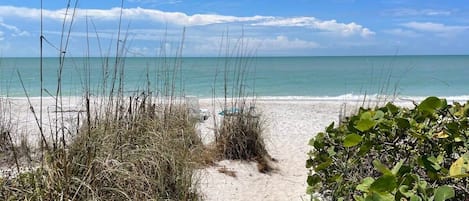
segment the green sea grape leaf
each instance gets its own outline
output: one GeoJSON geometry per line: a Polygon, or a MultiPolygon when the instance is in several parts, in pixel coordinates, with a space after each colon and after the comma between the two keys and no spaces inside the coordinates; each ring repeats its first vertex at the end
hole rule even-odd
{"type": "Polygon", "coordinates": [[[306,194],[311,195],[315,192],[316,188],[312,186],[308,186],[306,190],[306,194]]]}
{"type": "Polygon", "coordinates": [[[321,132],[317,134],[313,139],[308,142],[313,144],[312,145],[316,150],[320,150],[320,149],[324,148],[324,136],[325,134],[321,132]]]}
{"type": "Polygon", "coordinates": [[[345,137],[344,142],[344,147],[352,147],[358,145],[362,140],[362,136],[361,136],[357,134],[349,134],[345,137]]]}
{"type": "Polygon", "coordinates": [[[374,193],[370,194],[370,195],[366,197],[365,201],[394,201],[394,196],[392,194],[388,193],[374,193]]]}
{"type": "Polygon", "coordinates": [[[353,197],[355,201],[365,201],[365,198],[363,196],[355,195],[353,197]]]}
{"type": "Polygon", "coordinates": [[[334,124],[334,122],[333,122],[326,128],[326,132],[330,133],[333,132],[334,124]]]}
{"type": "Polygon", "coordinates": [[[445,125],[448,130],[453,131],[458,131],[459,129],[459,124],[456,122],[450,122],[445,125]]]}
{"type": "Polygon", "coordinates": [[[316,174],[308,176],[307,181],[307,182],[309,186],[313,186],[317,184],[321,181],[321,178],[316,174]]]}
{"type": "MultiPolygon", "coordinates": [[[[419,163],[428,171],[432,171],[427,173],[429,173],[429,174],[433,172],[438,171],[442,168],[441,167],[438,163],[437,159],[433,156],[427,157],[428,156],[423,156],[418,160],[420,161],[419,163]]],[[[432,176],[430,175],[429,175],[430,177],[432,176]]]]}
{"type": "Polygon", "coordinates": [[[360,115],[360,119],[372,119],[372,115],[373,116],[371,111],[366,111],[368,112],[365,112],[360,115]]]}
{"type": "Polygon", "coordinates": [[[397,175],[397,174],[401,168],[404,162],[404,159],[400,160],[392,169],[391,172],[393,175],[397,175]]]}
{"type": "Polygon", "coordinates": [[[440,99],[441,103],[440,108],[446,108],[448,105],[447,100],[443,98],[444,99],[440,99]]]}
{"type": "Polygon", "coordinates": [[[410,201],[422,201],[422,200],[419,196],[415,195],[413,195],[410,197],[410,201]]]}
{"type": "Polygon", "coordinates": [[[385,115],[383,111],[379,110],[377,110],[373,118],[374,119],[382,119],[385,115]]]}
{"type": "Polygon", "coordinates": [[[441,169],[441,166],[438,164],[440,164],[438,159],[436,157],[432,156],[431,156],[427,158],[426,158],[430,163],[431,161],[431,166],[437,171],[441,169]]]}
{"type": "MultiPolygon", "coordinates": [[[[424,192],[426,190],[428,185],[426,181],[422,180],[418,181],[417,184],[418,190],[424,192]]],[[[416,175],[418,179],[419,179],[417,175],[416,175]]]]}
{"type": "Polygon", "coordinates": [[[438,164],[442,164],[444,161],[444,154],[442,153],[440,153],[436,159],[436,160],[438,164]]]}
{"type": "Polygon", "coordinates": [[[396,114],[399,110],[399,108],[390,102],[386,104],[386,106],[388,109],[392,114],[396,114]]]}
{"type": "Polygon", "coordinates": [[[449,172],[450,177],[460,178],[463,177],[468,177],[469,175],[469,154],[465,154],[462,156],[454,162],[453,163],[450,167],[449,172]]]}
{"type": "Polygon", "coordinates": [[[396,187],[397,186],[395,176],[391,175],[383,175],[380,177],[371,184],[369,190],[375,192],[389,192],[393,191],[396,187]]]}
{"type": "Polygon", "coordinates": [[[444,201],[453,198],[455,196],[455,192],[453,188],[449,186],[445,185],[444,186],[440,186],[440,187],[436,189],[435,193],[434,198],[435,201],[444,201]]]}
{"type": "Polygon", "coordinates": [[[372,142],[368,141],[365,141],[360,147],[358,154],[359,155],[361,156],[365,154],[370,150],[371,150],[372,146],[373,146],[372,142]]]}
{"type": "Polygon", "coordinates": [[[355,128],[362,132],[364,132],[371,129],[372,128],[376,125],[376,123],[373,119],[369,118],[371,119],[360,119],[355,126],[355,128]]]}
{"type": "Polygon", "coordinates": [[[435,111],[437,109],[441,107],[442,107],[443,103],[442,103],[441,99],[440,99],[436,97],[432,96],[427,98],[418,105],[417,109],[426,113],[433,114],[435,111]]]}
{"type": "Polygon", "coordinates": [[[400,186],[399,187],[399,192],[406,197],[409,198],[414,195],[414,193],[408,189],[410,189],[410,187],[406,185],[402,185],[400,186]]]}
{"type": "Polygon", "coordinates": [[[411,125],[410,124],[408,120],[403,118],[397,118],[396,121],[398,128],[403,129],[409,129],[411,125]]]}
{"type": "Polygon", "coordinates": [[[465,117],[469,116],[469,100],[464,106],[464,115],[465,117]]]}
{"type": "Polygon", "coordinates": [[[378,160],[374,159],[376,160],[373,160],[373,164],[376,169],[380,172],[385,175],[393,175],[393,174],[389,168],[387,167],[378,160]]]}
{"type": "Polygon", "coordinates": [[[368,192],[371,185],[375,180],[371,177],[367,177],[363,179],[362,183],[356,186],[356,189],[363,192],[368,192]]]}
{"type": "Polygon", "coordinates": [[[306,168],[311,168],[313,165],[314,164],[312,159],[311,158],[307,160],[306,163],[306,168]]]}
{"type": "Polygon", "coordinates": [[[313,146],[315,141],[315,138],[311,138],[308,143],[308,145],[313,146]]]}
{"type": "Polygon", "coordinates": [[[315,171],[320,171],[325,169],[331,165],[333,161],[332,160],[330,157],[327,157],[324,162],[321,163],[313,169],[315,169],[315,171]]]}

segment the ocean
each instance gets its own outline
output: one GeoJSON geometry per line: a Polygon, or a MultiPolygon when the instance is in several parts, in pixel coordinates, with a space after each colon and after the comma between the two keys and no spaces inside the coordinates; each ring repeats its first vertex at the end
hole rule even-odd
{"type": "MultiPolygon", "coordinates": [[[[343,99],[377,94],[390,95],[396,94],[401,97],[415,97],[436,96],[467,100],[469,96],[469,56],[322,56],[318,57],[267,57],[221,58],[211,57],[205,58],[153,58],[131,57],[123,58],[117,62],[119,67],[116,73],[124,75],[123,84],[125,93],[130,93],[148,88],[163,93],[164,81],[173,80],[175,89],[182,94],[204,98],[224,96],[225,80],[227,84],[228,94],[237,93],[233,86],[243,86],[247,95],[268,98],[278,98],[343,99]]],[[[114,74],[115,59],[93,58],[65,58],[61,74],[61,90],[63,96],[82,96],[88,84],[91,94],[99,95],[105,79],[109,88],[114,74]]],[[[0,58],[0,96],[23,97],[27,94],[32,97],[40,95],[40,58],[0,58]],[[23,81],[26,93],[21,85],[20,76],[23,81]]],[[[59,58],[43,58],[43,85],[45,97],[56,93],[59,73],[59,58]]]]}

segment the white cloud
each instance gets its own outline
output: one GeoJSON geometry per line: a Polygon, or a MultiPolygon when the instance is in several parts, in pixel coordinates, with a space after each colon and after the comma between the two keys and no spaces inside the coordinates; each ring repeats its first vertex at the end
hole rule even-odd
{"type": "MultiPolygon", "coordinates": [[[[213,14],[196,14],[190,15],[180,12],[167,12],[154,9],[138,8],[123,8],[122,13],[124,18],[130,20],[148,20],[156,22],[173,24],[183,26],[199,26],[215,24],[234,23],[242,23],[254,26],[289,27],[301,27],[319,30],[338,34],[342,36],[347,36],[358,35],[364,37],[373,36],[375,32],[354,22],[348,23],[341,23],[334,20],[322,20],[312,17],[285,17],[263,16],[258,15],[245,17],[213,14]]],[[[120,16],[121,8],[112,8],[108,9],[78,9],[76,18],[84,18],[87,16],[95,20],[117,20],[120,16]]],[[[10,6],[0,6],[0,16],[12,16],[38,20],[40,16],[40,10],[33,8],[16,7],[10,6]]],[[[43,14],[45,18],[62,21],[66,12],[65,8],[57,10],[44,10],[43,14]]]]}
{"type": "Polygon", "coordinates": [[[269,26],[292,27],[303,27],[315,29],[322,31],[337,33],[343,36],[359,35],[363,37],[368,37],[376,34],[367,28],[353,22],[347,24],[343,23],[339,23],[335,20],[330,20],[324,21],[317,19],[313,17],[297,17],[295,18],[273,18],[266,20],[262,22],[254,23],[253,26],[269,26]]]}
{"type": "Polygon", "coordinates": [[[135,3],[139,3],[154,4],[158,5],[169,4],[177,4],[182,3],[182,0],[128,0],[128,2],[135,3]]]}
{"type": "Polygon", "coordinates": [[[12,32],[12,36],[29,36],[30,34],[26,31],[21,30],[17,27],[13,25],[11,25],[4,23],[4,22],[0,17],[0,27],[6,28],[8,30],[12,32]]]}
{"type": "Polygon", "coordinates": [[[251,38],[246,41],[250,42],[253,46],[257,46],[262,50],[282,50],[303,49],[309,49],[321,47],[318,43],[310,41],[301,40],[297,38],[293,39],[290,39],[286,36],[281,36],[283,35],[273,38],[265,39],[251,38]]]}
{"type": "Polygon", "coordinates": [[[132,47],[128,49],[127,50],[127,55],[136,56],[151,56],[152,54],[156,54],[156,52],[154,49],[152,53],[150,48],[144,47],[132,47]]]}
{"type": "Polygon", "coordinates": [[[3,41],[4,39],[4,34],[1,30],[0,32],[0,41],[3,41]]]}
{"type": "Polygon", "coordinates": [[[389,10],[385,13],[388,13],[393,16],[401,17],[406,16],[448,16],[452,14],[453,13],[452,11],[444,10],[424,9],[413,9],[405,8],[401,8],[399,9],[395,9],[389,10]]]}
{"type": "Polygon", "coordinates": [[[322,46],[316,42],[297,38],[292,38],[282,35],[270,37],[261,36],[237,37],[231,37],[228,39],[214,36],[210,37],[200,37],[197,39],[191,40],[188,44],[188,48],[183,51],[190,52],[190,56],[200,56],[213,55],[213,53],[223,54],[221,56],[238,56],[239,51],[233,51],[234,49],[239,48],[244,52],[242,54],[251,56],[259,54],[262,55],[295,55],[295,53],[306,54],[314,49],[322,48],[322,46]],[[229,46],[231,51],[225,50],[229,46]],[[222,40],[224,44],[220,44],[222,40]]]}
{"type": "MultiPolygon", "coordinates": [[[[178,25],[189,26],[207,25],[212,24],[257,21],[272,17],[259,16],[245,17],[228,16],[212,14],[198,14],[190,15],[180,12],[166,12],[154,9],[147,9],[138,7],[136,8],[126,8],[122,9],[122,14],[125,19],[134,20],[150,20],[165,23],[170,23],[178,25]]],[[[76,17],[81,18],[89,17],[95,20],[118,20],[121,13],[121,8],[115,7],[116,8],[104,9],[77,9],[76,17]]],[[[40,15],[40,9],[8,6],[0,6],[0,16],[11,16],[35,19],[39,19],[40,15]]],[[[47,18],[62,21],[66,13],[66,9],[61,9],[57,10],[44,10],[43,13],[44,18],[47,18]]],[[[69,15],[71,12],[69,9],[69,15]]]]}
{"type": "Polygon", "coordinates": [[[402,24],[402,26],[413,29],[419,31],[425,32],[442,33],[458,33],[467,30],[469,30],[469,26],[451,26],[439,23],[425,22],[410,22],[402,24]]]}
{"type": "Polygon", "coordinates": [[[414,32],[416,31],[411,30],[407,30],[399,28],[396,29],[386,30],[383,32],[390,34],[398,36],[408,37],[413,38],[421,36],[421,34],[414,32]]]}

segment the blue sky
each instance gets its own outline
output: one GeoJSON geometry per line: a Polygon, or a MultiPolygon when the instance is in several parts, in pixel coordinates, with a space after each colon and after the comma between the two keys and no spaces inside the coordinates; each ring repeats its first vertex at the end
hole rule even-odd
{"type": "MultiPolygon", "coordinates": [[[[221,48],[228,46],[226,42],[222,43],[222,38],[228,39],[231,48],[242,38],[243,48],[260,56],[370,55],[398,55],[469,54],[469,0],[438,1],[432,0],[271,0],[124,0],[124,5],[121,30],[126,39],[126,56],[161,56],[163,48],[168,56],[174,55],[182,39],[183,29],[185,28],[183,56],[218,56],[221,48]]],[[[67,33],[71,24],[71,31],[66,51],[68,56],[83,56],[88,54],[95,56],[110,54],[115,49],[118,32],[121,0],[80,0],[72,23],[69,10],[65,28],[67,33]]],[[[40,16],[40,0],[2,0],[0,4],[0,55],[4,57],[24,56],[39,57],[40,16]]],[[[43,49],[46,56],[55,56],[59,54],[64,17],[67,0],[44,0],[44,35],[48,42],[43,49]]],[[[76,0],[71,0],[72,8],[76,0]]]]}

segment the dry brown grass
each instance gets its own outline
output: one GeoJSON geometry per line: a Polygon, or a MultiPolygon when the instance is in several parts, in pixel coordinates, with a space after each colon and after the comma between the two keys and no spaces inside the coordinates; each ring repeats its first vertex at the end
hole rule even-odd
{"type": "MultiPolygon", "coordinates": [[[[181,62],[177,59],[173,63],[165,61],[160,70],[164,74],[150,80],[158,83],[155,90],[160,97],[151,97],[150,85],[146,90],[137,92],[129,97],[125,97],[124,68],[126,49],[126,36],[121,35],[121,21],[116,42],[115,58],[103,55],[103,72],[111,72],[103,76],[101,88],[95,97],[91,97],[93,87],[89,84],[91,69],[84,66],[83,88],[84,114],[78,113],[77,131],[71,141],[67,141],[64,132],[67,128],[64,122],[62,95],[62,71],[74,16],[78,1],[73,1],[75,6],[68,1],[62,32],[62,42],[59,49],[60,61],[58,68],[57,90],[51,95],[55,100],[55,121],[51,123],[51,142],[44,136],[42,102],[43,96],[42,61],[41,57],[40,104],[37,116],[25,89],[25,93],[32,113],[41,132],[40,151],[40,163],[34,171],[19,173],[20,165],[16,165],[18,174],[8,178],[0,178],[0,200],[197,200],[201,199],[197,192],[198,179],[194,172],[200,160],[200,155],[204,152],[201,141],[195,129],[195,121],[189,117],[187,108],[184,103],[176,101],[179,88],[181,62]]],[[[9,148],[8,139],[9,131],[5,131],[4,127],[0,127],[0,140],[4,140],[5,149],[9,148]]],[[[181,57],[184,34],[176,58],[181,57]]],[[[30,149],[26,146],[21,146],[22,152],[30,153],[30,149]]],[[[42,44],[46,37],[41,32],[41,54],[42,56],[42,44]]],[[[148,75],[146,83],[151,83],[148,75]]],[[[17,150],[12,151],[16,154],[21,152],[17,150]]],[[[124,1],[120,1],[122,10],[124,1]]],[[[0,112],[6,111],[0,107],[0,112]]]]}
{"type": "Polygon", "coordinates": [[[10,112],[9,102],[5,99],[0,97],[0,152],[5,152],[11,149],[12,145],[9,137],[11,132],[11,120],[9,117],[10,112]]]}
{"type": "Polygon", "coordinates": [[[259,116],[253,116],[241,109],[238,113],[231,115],[225,115],[219,129],[217,138],[219,142],[218,145],[222,151],[224,158],[231,159],[236,159],[251,160],[267,154],[262,136],[262,126],[259,116]]]}
{"type": "MultiPolygon", "coordinates": [[[[259,171],[265,173],[273,170],[269,164],[271,158],[266,149],[263,137],[263,127],[262,116],[255,111],[255,66],[252,66],[254,58],[252,56],[255,51],[248,50],[248,45],[243,36],[236,40],[235,44],[230,44],[230,40],[227,33],[222,39],[222,44],[226,49],[224,50],[220,49],[220,52],[226,52],[221,71],[223,76],[221,83],[217,83],[217,76],[215,76],[214,85],[221,84],[223,91],[224,102],[222,107],[223,115],[221,122],[214,121],[215,135],[215,143],[216,149],[220,156],[220,159],[257,161],[259,165],[259,171]]],[[[215,109],[216,86],[214,86],[212,97],[214,97],[213,104],[215,109]]]]}
{"type": "Polygon", "coordinates": [[[195,158],[202,151],[201,142],[195,130],[195,122],[190,119],[183,105],[177,106],[173,105],[171,113],[166,108],[162,114],[150,104],[146,106],[136,104],[133,108],[136,113],[120,113],[117,119],[113,119],[114,115],[108,114],[102,118],[112,118],[113,121],[100,119],[90,125],[84,125],[71,144],[65,149],[60,149],[46,154],[45,165],[35,171],[21,174],[17,177],[6,180],[2,180],[0,198],[2,200],[54,200],[58,199],[73,200],[196,200],[200,199],[197,193],[197,181],[194,172],[196,167],[195,158]]]}
{"type": "MultiPolygon", "coordinates": [[[[263,167],[258,169],[262,172],[267,172],[272,169],[269,164],[271,158],[266,149],[263,137],[263,129],[262,114],[255,112],[255,66],[251,65],[254,59],[250,54],[254,53],[248,50],[247,43],[242,36],[232,46],[228,37],[225,44],[227,54],[223,63],[223,69],[219,69],[223,74],[223,78],[222,83],[224,102],[222,107],[223,115],[221,122],[214,121],[214,128],[216,128],[215,139],[216,148],[222,159],[236,160],[257,161],[263,167]]],[[[216,88],[214,85],[213,97],[216,97],[216,88]]],[[[214,82],[217,85],[217,76],[214,82]]],[[[215,99],[213,102],[215,109],[215,99]]]]}
{"type": "Polygon", "coordinates": [[[237,113],[230,115],[225,115],[218,130],[216,146],[223,159],[237,160],[254,161],[258,162],[258,170],[263,173],[267,173],[273,170],[272,166],[269,164],[272,160],[265,146],[263,135],[263,124],[261,115],[252,113],[249,109],[246,108],[244,104],[239,104],[237,113]]]}

